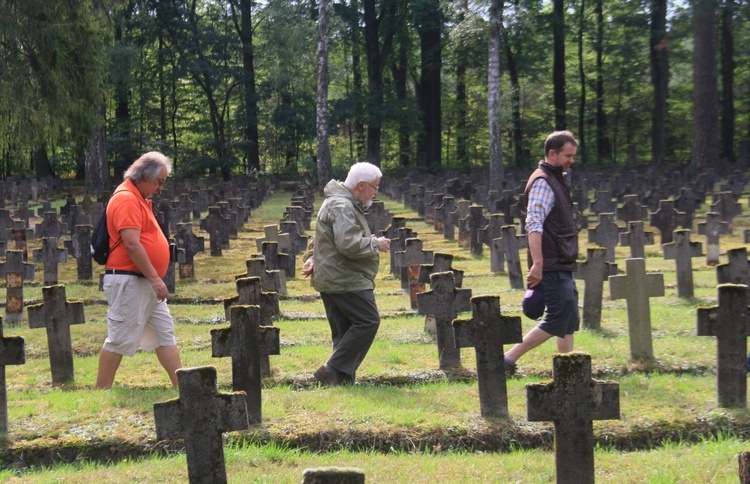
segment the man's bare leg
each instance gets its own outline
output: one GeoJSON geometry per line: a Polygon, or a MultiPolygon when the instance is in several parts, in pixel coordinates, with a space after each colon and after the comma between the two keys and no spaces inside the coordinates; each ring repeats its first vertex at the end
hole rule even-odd
{"type": "Polygon", "coordinates": [[[95,389],[109,389],[112,387],[115,376],[122,359],[122,355],[102,349],[100,354],[97,378],[95,389]]]}
{"type": "Polygon", "coordinates": [[[178,350],[176,346],[163,346],[156,348],[155,352],[159,361],[169,376],[173,387],[177,387],[178,385],[176,370],[182,368],[182,366],[178,350]]]}

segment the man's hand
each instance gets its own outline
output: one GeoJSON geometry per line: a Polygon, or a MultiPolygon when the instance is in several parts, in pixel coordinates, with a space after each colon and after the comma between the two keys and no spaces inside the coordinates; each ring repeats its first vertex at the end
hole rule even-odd
{"type": "Polygon", "coordinates": [[[314,267],[314,259],[311,257],[305,261],[302,268],[301,275],[306,278],[312,274],[314,267]]]}
{"type": "Polygon", "coordinates": [[[152,280],[151,283],[156,295],[157,300],[160,301],[166,300],[168,296],[168,290],[163,280],[159,278],[152,280]]]}
{"type": "Polygon", "coordinates": [[[542,268],[541,264],[534,263],[531,267],[528,274],[526,279],[527,283],[527,286],[532,288],[539,284],[542,280],[542,268]]]}
{"type": "Polygon", "coordinates": [[[392,241],[388,238],[384,237],[379,237],[377,240],[380,252],[388,252],[390,248],[391,242],[392,241]]]}

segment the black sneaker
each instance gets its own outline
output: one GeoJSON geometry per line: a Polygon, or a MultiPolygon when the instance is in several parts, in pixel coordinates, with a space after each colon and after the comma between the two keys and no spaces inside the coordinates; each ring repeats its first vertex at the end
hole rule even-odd
{"type": "Polygon", "coordinates": [[[515,374],[516,370],[516,364],[510,360],[505,355],[504,360],[504,364],[506,373],[508,376],[512,376],[515,374]]]}

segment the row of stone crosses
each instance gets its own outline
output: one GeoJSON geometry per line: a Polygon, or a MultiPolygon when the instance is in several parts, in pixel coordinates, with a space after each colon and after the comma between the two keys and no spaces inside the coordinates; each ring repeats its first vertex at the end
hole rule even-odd
{"type": "MultiPolygon", "coordinates": [[[[403,276],[401,281],[407,281],[407,287],[418,301],[426,301],[418,307],[430,308],[436,321],[438,346],[441,368],[449,367],[456,357],[455,347],[474,347],[477,354],[477,369],[482,416],[507,416],[507,394],[505,390],[505,377],[502,365],[502,345],[519,341],[521,336],[520,318],[500,315],[499,299],[493,295],[469,299],[465,290],[457,289],[456,279],[461,277],[461,272],[452,269],[445,255],[435,254],[431,261],[425,255],[419,240],[411,237],[399,219],[391,218],[391,224],[381,232],[390,237],[394,232],[400,236],[393,239],[403,241],[405,250],[393,250],[392,270],[397,269],[403,276]],[[454,306],[440,309],[440,301],[471,301],[472,318],[464,321],[458,320],[452,324],[454,334],[446,335],[444,321],[452,322],[457,312],[468,310],[449,303],[442,306],[454,306]],[[432,290],[421,292],[416,290],[414,280],[424,283],[426,274],[432,290]],[[411,252],[417,253],[416,246],[423,254],[412,256],[411,252]],[[453,310],[453,318],[448,314],[453,310]]],[[[241,377],[235,374],[235,369],[239,372],[255,367],[262,374],[269,374],[268,355],[278,353],[278,329],[271,326],[273,316],[278,314],[278,292],[274,295],[264,290],[260,276],[237,279],[238,296],[226,301],[227,318],[232,324],[229,329],[212,331],[213,356],[233,356],[233,389],[246,391],[245,402],[250,421],[260,421],[260,377],[241,377]],[[248,361],[245,349],[251,347],[261,349],[249,353],[262,356],[257,364],[248,361]],[[247,329],[257,326],[258,330],[247,329]]],[[[29,309],[30,322],[33,313],[40,314],[51,309],[56,314],[82,314],[82,306],[65,301],[64,290],[60,291],[61,286],[44,287],[44,303],[29,309]]],[[[273,256],[285,255],[277,249],[282,244],[288,243],[270,227],[266,227],[266,238],[275,240],[259,240],[258,244],[262,247],[274,247],[274,251],[268,253],[273,256]]],[[[586,386],[590,380],[590,358],[584,354],[583,364],[573,365],[566,363],[558,371],[563,373],[566,369],[579,368],[578,374],[586,386]]],[[[619,407],[610,403],[617,400],[616,391],[606,390],[608,395],[615,395],[607,400],[611,405],[595,415],[616,415],[607,417],[588,415],[589,425],[593,418],[619,418],[619,407]]],[[[534,400],[529,393],[529,418],[544,413],[548,417],[554,404],[543,405],[547,410],[532,412],[534,400]]],[[[283,274],[281,270],[267,270],[263,269],[260,273],[266,273],[267,278],[277,280],[274,276],[283,274]]],[[[580,473],[580,469],[587,468],[578,458],[570,470],[580,473]]],[[[380,222],[372,220],[377,216],[379,204],[375,204],[369,215],[371,224],[380,222]]],[[[294,277],[294,257],[292,256],[291,275],[285,267],[283,273],[294,277]]],[[[45,314],[41,319],[51,320],[55,315],[45,314]]],[[[202,388],[215,390],[215,373],[214,369],[214,384],[202,388]]],[[[593,446],[591,446],[591,469],[593,474],[593,446]]],[[[180,400],[187,399],[188,391],[183,398],[181,382],[180,400]]],[[[547,418],[543,417],[538,419],[560,421],[557,417],[547,418]]],[[[722,319],[707,315],[706,321],[722,319]]],[[[157,405],[155,409],[158,431],[159,423],[157,405]]],[[[182,429],[182,436],[187,439],[188,431],[182,429]]],[[[205,442],[201,442],[197,449],[206,448],[205,442]]],[[[221,431],[218,431],[218,442],[221,447],[221,431]]],[[[206,469],[206,465],[196,465],[196,469],[206,469]]],[[[265,264],[269,257],[258,257],[265,264]]],[[[165,430],[162,435],[167,438],[171,433],[165,430]]],[[[230,226],[226,217],[221,223],[230,226]]],[[[556,427],[556,434],[564,431],[556,427]]],[[[276,287],[282,287],[281,282],[276,282],[276,287]]],[[[71,316],[64,319],[73,320],[76,316],[71,316]]],[[[635,287],[648,284],[635,283],[635,287]]],[[[206,230],[212,237],[214,231],[206,230]]],[[[191,459],[188,451],[189,469],[191,459]]],[[[573,404],[573,409],[582,406],[573,404]]],[[[199,381],[203,382],[206,378],[200,377],[199,381]]],[[[541,395],[550,393],[542,390],[541,395]]],[[[457,357],[460,366],[460,352],[457,357]]],[[[558,475],[565,470],[558,469],[558,475]]],[[[186,443],[188,450],[192,444],[186,443]]],[[[51,361],[53,351],[50,347],[51,361]]],[[[166,403],[176,405],[175,401],[166,403]]],[[[169,411],[170,416],[176,412],[169,411]]],[[[291,235],[292,230],[285,233],[291,235]]],[[[176,422],[186,422],[182,419],[176,422]]]]}
{"type": "MultiPolygon", "coordinates": [[[[261,385],[263,377],[270,375],[269,355],[280,353],[279,329],[271,325],[279,313],[279,293],[285,289],[284,275],[294,276],[294,257],[279,251],[279,246],[290,251],[296,237],[303,237],[295,230],[279,233],[276,226],[265,227],[265,237],[257,239],[261,254],[247,261],[248,271],[258,276],[236,278],[237,296],[225,299],[224,304],[229,327],[211,331],[213,357],[232,357],[232,383],[234,394],[217,394],[215,367],[204,367],[180,370],[178,376],[180,399],[154,405],[157,435],[160,439],[185,438],[189,473],[192,483],[225,478],[221,432],[246,429],[249,424],[261,422],[261,385]],[[270,259],[281,260],[285,257],[291,260],[290,264],[280,264],[274,269],[267,268],[270,259]],[[217,415],[216,421],[206,422],[206,414],[217,415]],[[198,427],[185,422],[202,422],[198,427]]],[[[460,355],[455,347],[474,347],[476,352],[481,414],[486,417],[507,417],[507,396],[504,368],[496,363],[502,360],[502,345],[521,340],[520,317],[501,316],[498,296],[484,296],[470,299],[472,318],[453,322],[454,334],[444,338],[445,311],[432,311],[438,327],[438,352],[442,368],[460,364],[460,355]]],[[[28,306],[30,328],[47,328],[52,381],[59,384],[74,378],[70,325],[84,323],[83,302],[66,301],[64,286],[45,280],[42,303],[28,306]]],[[[449,287],[463,295],[467,290],[455,289],[454,272],[450,270],[450,260],[444,260],[442,270],[439,253],[434,264],[420,264],[419,272],[429,275],[432,289],[418,294],[419,300],[440,299],[439,292],[449,287]]],[[[555,420],[552,401],[547,401],[551,392],[540,389],[536,397],[529,393],[530,419],[555,420]]],[[[3,337],[3,375],[5,364],[21,364],[25,361],[22,338],[3,337]]],[[[309,193],[294,198],[281,223],[287,222],[293,207],[302,206],[307,215],[299,221],[308,230],[313,196],[309,193]],[[303,201],[294,205],[295,198],[303,201]]],[[[599,415],[616,415],[612,417],[583,416],[586,418],[617,418],[619,410],[616,385],[603,384],[607,397],[604,402],[608,409],[599,415]]],[[[575,369],[582,382],[591,382],[590,357],[580,354],[576,364],[565,364],[561,372],[575,369]]],[[[396,251],[393,264],[409,273],[411,250],[396,251]]],[[[209,215],[201,225],[213,237],[211,216],[219,213],[209,207],[209,215]]],[[[4,417],[2,429],[7,431],[7,396],[3,385],[2,405],[4,417]]],[[[7,251],[6,261],[17,255],[23,266],[23,250],[7,251]]],[[[383,232],[392,232],[402,221],[392,218],[392,225],[383,232]]],[[[593,444],[588,452],[578,453],[579,458],[590,454],[593,474],[593,444]]],[[[559,399],[567,391],[550,384],[559,399]]],[[[19,274],[5,269],[6,282],[19,274]]],[[[224,227],[233,225],[229,217],[224,217],[220,222],[224,227]]],[[[573,465],[570,470],[581,476],[581,465],[573,465]]],[[[225,239],[216,239],[219,251],[224,245],[225,239]]],[[[298,244],[299,252],[307,244],[303,239],[298,244]]],[[[578,398],[587,398],[580,391],[574,391],[578,398]]],[[[50,214],[44,222],[55,220],[50,214]]],[[[440,304],[421,304],[436,307],[440,304]]]]}

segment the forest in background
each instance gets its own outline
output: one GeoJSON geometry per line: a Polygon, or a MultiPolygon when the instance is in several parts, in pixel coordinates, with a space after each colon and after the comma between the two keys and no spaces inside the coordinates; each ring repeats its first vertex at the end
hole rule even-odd
{"type": "Polygon", "coordinates": [[[696,0],[680,2],[661,0],[319,0],[4,0],[0,4],[0,176],[85,176],[99,188],[110,174],[116,177],[142,152],[156,148],[172,158],[179,176],[270,174],[293,178],[316,169],[316,94],[319,83],[319,28],[321,4],[329,7],[327,138],[335,174],[354,161],[368,159],[392,174],[412,169],[465,171],[486,167],[499,156],[500,166],[531,167],[541,156],[543,138],[553,129],[571,129],[580,139],[579,164],[690,163],[700,167],[724,161],[746,163],[750,123],[748,2],[730,0],[696,0]],[[496,119],[498,148],[491,154],[490,118],[496,119]],[[493,92],[497,97],[497,113],[487,99],[493,92]],[[498,71],[493,85],[493,59],[498,71]]]}

